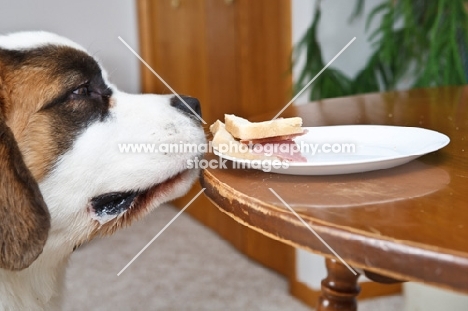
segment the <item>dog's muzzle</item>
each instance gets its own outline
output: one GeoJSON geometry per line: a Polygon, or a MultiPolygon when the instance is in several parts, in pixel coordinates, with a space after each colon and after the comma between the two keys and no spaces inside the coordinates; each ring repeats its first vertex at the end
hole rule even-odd
{"type": "Polygon", "coordinates": [[[198,115],[201,119],[201,111],[200,102],[195,98],[187,96],[175,96],[171,99],[170,105],[189,115],[198,115]]]}

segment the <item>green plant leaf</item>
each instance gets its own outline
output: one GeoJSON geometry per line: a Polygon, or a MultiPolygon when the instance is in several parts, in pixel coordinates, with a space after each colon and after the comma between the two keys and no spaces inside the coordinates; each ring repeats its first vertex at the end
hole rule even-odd
{"type": "Polygon", "coordinates": [[[364,10],[364,6],[365,0],[356,0],[356,4],[354,10],[351,15],[351,16],[349,20],[350,23],[354,21],[354,20],[362,15],[364,10]]]}
{"type": "MultiPolygon", "coordinates": [[[[311,87],[311,99],[334,97],[395,89],[404,78],[412,77],[414,81],[411,87],[428,87],[442,85],[459,85],[468,83],[468,15],[466,9],[467,0],[386,0],[376,5],[367,15],[363,17],[365,0],[356,0],[355,8],[350,17],[350,21],[365,17],[369,43],[373,52],[364,66],[353,79],[349,78],[338,68],[328,67],[311,87]],[[374,30],[370,30],[371,23],[380,15],[381,21],[374,30]]],[[[314,19],[306,34],[296,47],[297,52],[294,57],[305,55],[306,61],[295,84],[296,91],[308,83],[324,66],[321,45],[317,38],[321,13],[319,7],[314,14],[314,19]]]]}
{"type": "Polygon", "coordinates": [[[370,25],[374,19],[377,15],[385,10],[389,10],[388,9],[391,4],[391,2],[387,0],[387,1],[375,7],[369,14],[366,21],[366,25],[365,27],[367,31],[370,27],[370,25]]]}

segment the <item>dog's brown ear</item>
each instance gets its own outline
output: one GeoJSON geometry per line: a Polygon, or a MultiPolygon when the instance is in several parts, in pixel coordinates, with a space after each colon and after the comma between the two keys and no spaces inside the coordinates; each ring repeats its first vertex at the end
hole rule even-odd
{"type": "MultiPolygon", "coordinates": [[[[50,225],[50,217],[37,183],[23,161],[22,156],[12,132],[5,122],[3,117],[0,113],[0,268],[12,270],[20,270],[28,267],[41,254],[48,236],[50,225]]],[[[3,106],[0,97],[0,111],[3,106]]]]}

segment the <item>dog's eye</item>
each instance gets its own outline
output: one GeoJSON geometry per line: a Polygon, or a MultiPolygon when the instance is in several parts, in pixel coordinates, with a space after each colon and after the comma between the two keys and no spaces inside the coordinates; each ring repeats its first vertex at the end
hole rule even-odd
{"type": "Polygon", "coordinates": [[[83,85],[79,87],[72,92],[73,94],[78,95],[85,96],[89,96],[90,92],[89,86],[87,85],[83,85]]]}

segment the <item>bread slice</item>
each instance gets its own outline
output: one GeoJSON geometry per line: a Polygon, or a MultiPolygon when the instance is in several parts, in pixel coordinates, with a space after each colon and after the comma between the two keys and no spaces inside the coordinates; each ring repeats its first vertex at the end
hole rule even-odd
{"type": "Polygon", "coordinates": [[[213,138],[212,143],[214,148],[219,148],[219,144],[239,143],[239,142],[235,140],[233,136],[225,129],[225,125],[219,120],[218,119],[215,123],[210,126],[210,131],[213,135],[213,138]]]}
{"type": "Polygon", "coordinates": [[[286,118],[260,122],[251,122],[243,118],[234,115],[226,114],[225,117],[225,129],[236,138],[243,140],[249,140],[280,136],[303,133],[302,124],[302,119],[299,117],[286,118]]]}
{"type": "Polygon", "coordinates": [[[268,156],[254,153],[249,150],[246,150],[245,145],[242,144],[237,140],[227,131],[223,122],[218,120],[210,126],[210,130],[213,135],[212,145],[215,149],[224,151],[222,153],[225,155],[237,158],[249,160],[255,160],[278,159],[273,156],[268,156]],[[242,150],[247,151],[242,153],[242,150]],[[224,148],[221,146],[224,145],[224,148]]]}

